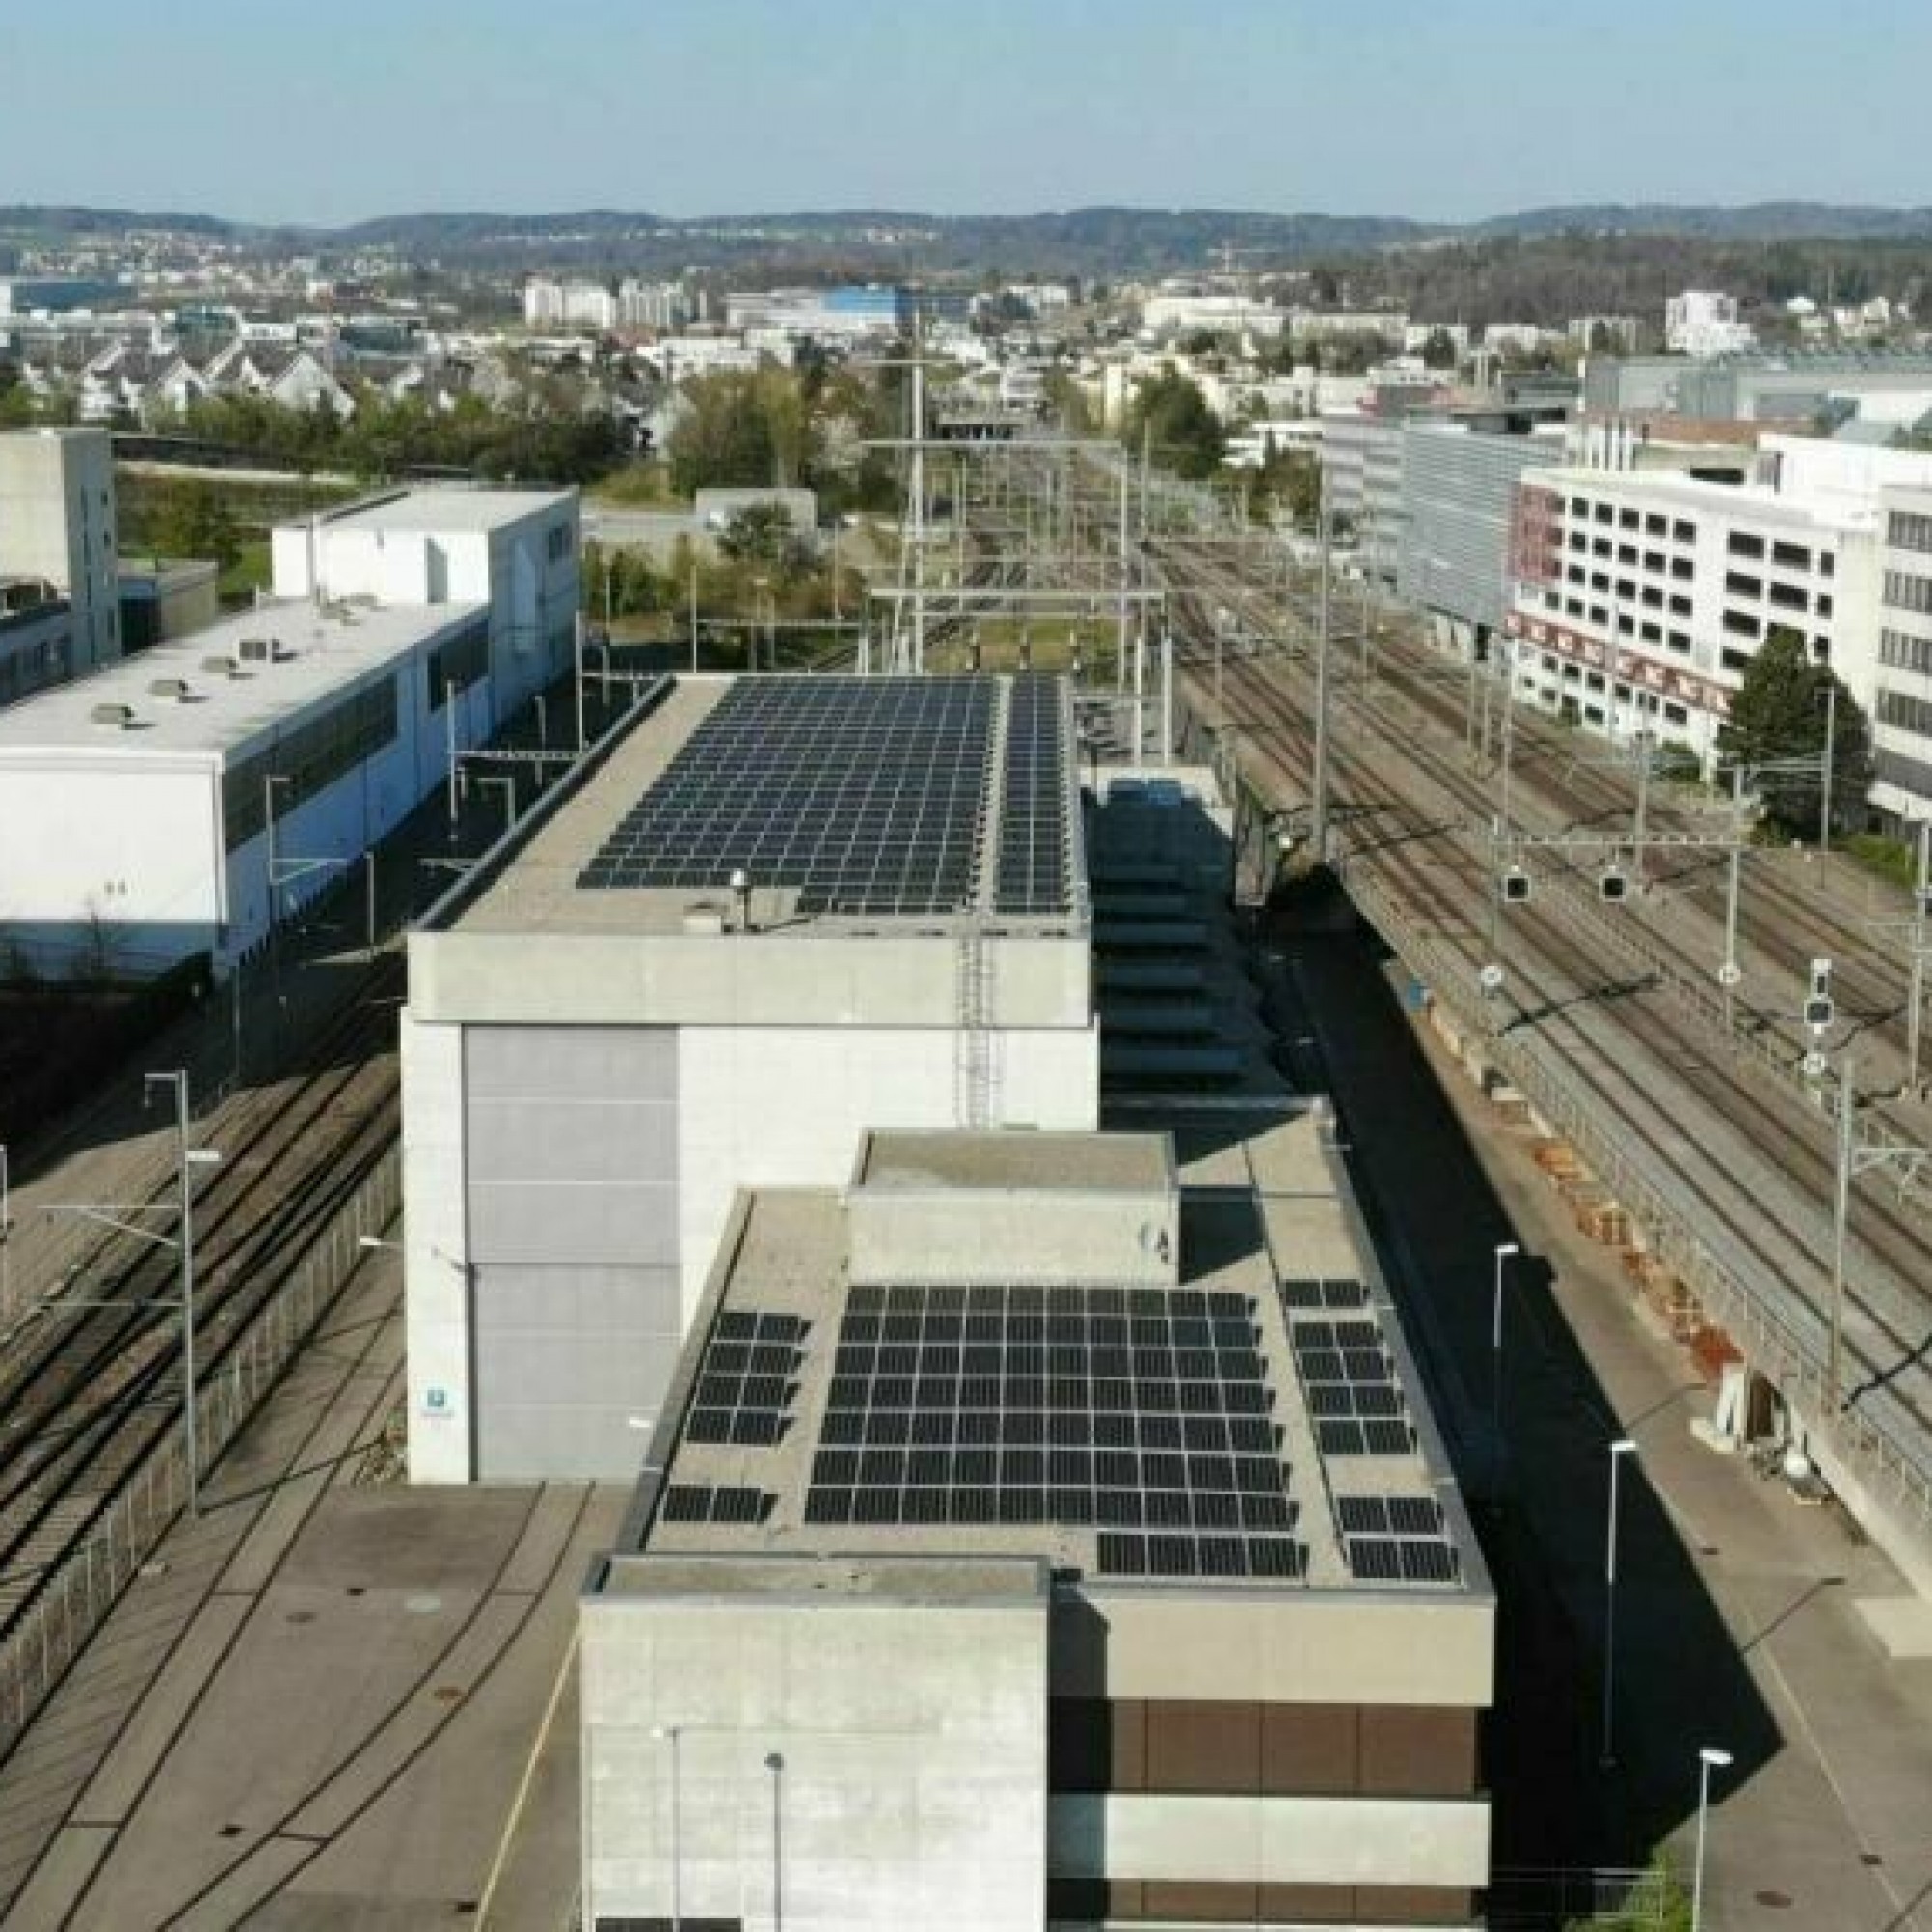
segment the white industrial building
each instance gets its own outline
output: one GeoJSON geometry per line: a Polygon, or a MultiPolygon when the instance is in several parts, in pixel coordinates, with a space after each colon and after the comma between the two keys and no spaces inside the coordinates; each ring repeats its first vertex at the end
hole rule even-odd
{"type": "Polygon", "coordinates": [[[1490,1801],[1479,1780],[1478,1725],[1493,1695],[1495,1602],[1395,1312],[1353,1214],[1345,1172],[1314,1110],[1176,1114],[1166,1131],[1125,1134],[871,1134],[838,1187],[748,1192],[734,1208],[617,1548],[594,1568],[581,1609],[583,1910],[586,1926],[732,1925],[750,1932],[1094,1932],[1120,1926],[1471,1927],[1490,1870],[1490,1801]]]}
{"type": "Polygon", "coordinates": [[[607,285],[591,281],[561,281],[536,276],[526,283],[523,290],[523,309],[526,326],[533,328],[579,327],[606,331],[615,327],[619,319],[619,299],[607,285]]]}
{"type": "Polygon", "coordinates": [[[1872,712],[1875,780],[1871,804],[1895,828],[1932,818],[1932,487],[1888,492],[1882,565],[1880,627],[1872,712]]]}
{"type": "Polygon", "coordinates": [[[1666,303],[1665,339],[1669,351],[1701,359],[1747,351],[1755,344],[1754,330],[1740,320],[1737,298],[1719,292],[1687,291],[1666,303]]]}
{"type": "Polygon", "coordinates": [[[111,440],[103,430],[36,429],[0,434],[0,704],[115,661],[121,654],[117,562],[117,521],[111,440]]]}
{"type": "Polygon", "coordinates": [[[276,598],[189,638],[155,648],[0,711],[0,946],[43,970],[142,978],[202,953],[219,975],[397,824],[446,778],[451,753],[486,743],[514,710],[568,667],[576,599],[576,494],[419,491],[275,532],[276,598]]]}
{"type": "Polygon", "coordinates": [[[469,878],[411,937],[410,1003],[403,1019],[411,1468],[416,1481],[632,1475],[740,1186],[837,1183],[863,1129],[977,1124],[1089,1129],[1097,1122],[1099,1050],[1070,700],[1052,679],[811,677],[681,680],[527,817],[516,844],[469,878]]]}
{"type": "Polygon", "coordinates": [[[580,595],[580,501],[576,491],[438,488],[404,489],[277,528],[272,541],[275,595],[320,602],[361,601],[396,608],[464,602],[487,608],[493,718],[501,719],[571,669],[580,595]]]}

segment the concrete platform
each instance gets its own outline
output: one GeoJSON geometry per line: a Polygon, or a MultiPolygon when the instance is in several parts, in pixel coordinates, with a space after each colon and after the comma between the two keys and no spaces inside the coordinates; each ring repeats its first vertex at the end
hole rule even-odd
{"type": "Polygon", "coordinates": [[[136,1932],[145,1927],[416,1928],[440,1924],[564,1925],[576,1891],[575,1778],[569,1804],[531,1802],[530,1754],[548,1719],[567,1760],[576,1728],[568,1705],[578,1587],[591,1555],[613,1538],[625,1492],[583,1486],[428,1491],[360,1481],[399,1393],[401,1335],[394,1262],[386,1255],[355,1282],[341,1311],[213,1480],[203,1520],[177,1529],[0,1776],[0,1918],[9,1927],[136,1932]],[[520,1901],[514,1918],[481,1911],[493,1881],[520,1901]],[[514,1887],[503,1881],[515,1823],[514,1887]]]}

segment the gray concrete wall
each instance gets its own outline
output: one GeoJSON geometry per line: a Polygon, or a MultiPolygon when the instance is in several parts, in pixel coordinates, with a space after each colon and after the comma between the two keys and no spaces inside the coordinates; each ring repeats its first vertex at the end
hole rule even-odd
{"type": "Polygon", "coordinates": [[[1037,1932],[1044,1921],[1047,1839],[1046,1738],[1047,1614],[1043,1583],[1033,1598],[962,1608],[940,1602],[858,1601],[836,1592],[819,1601],[734,1596],[597,1597],[584,1604],[582,1627],[585,1915],[668,1918],[672,1898],[674,1753],[680,1905],[687,1918],[735,1918],[753,1932],[1037,1932]]]}
{"type": "Polygon", "coordinates": [[[1089,1193],[976,1189],[941,1191],[860,1187],[848,1199],[849,1274],[852,1282],[1101,1284],[1172,1288],[1179,1277],[1179,1197],[1171,1191],[1089,1193]]]}

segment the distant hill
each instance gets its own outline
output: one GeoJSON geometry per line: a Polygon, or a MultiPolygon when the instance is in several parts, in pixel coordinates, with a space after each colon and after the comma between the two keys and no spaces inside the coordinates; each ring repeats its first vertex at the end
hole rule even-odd
{"type": "Polygon", "coordinates": [[[1533,209],[1467,224],[1429,223],[1401,218],[1242,210],[1093,207],[1018,215],[937,215],[903,210],[802,211],[684,219],[612,208],[519,215],[483,211],[396,214],[338,228],[263,227],[201,214],[47,207],[0,207],[0,241],[50,242],[157,230],[328,252],[379,249],[493,271],[529,266],[647,271],[693,263],[723,267],[750,262],[853,272],[1064,272],[1094,276],[1147,275],[1210,268],[1224,261],[1249,270],[1414,248],[1581,237],[1740,244],[1802,242],[1894,242],[1932,240],[1932,209],[1768,201],[1742,207],[1599,204],[1533,209]]]}

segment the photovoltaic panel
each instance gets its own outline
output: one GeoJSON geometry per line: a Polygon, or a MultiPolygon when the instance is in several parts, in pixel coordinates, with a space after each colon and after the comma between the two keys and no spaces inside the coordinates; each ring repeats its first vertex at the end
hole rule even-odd
{"type": "Polygon", "coordinates": [[[1065,808],[1067,772],[1061,686],[1055,679],[1023,674],[1011,682],[1005,744],[994,895],[996,912],[1044,917],[1064,909],[1069,896],[1070,851],[1065,808]]]}
{"type": "Polygon", "coordinates": [[[739,1310],[723,1313],[716,1324],[699,1366],[684,1434],[695,1443],[761,1447],[777,1445],[785,1434],[809,1324],[801,1317],[776,1312],[739,1310]]]}
{"type": "Polygon", "coordinates": [[[1290,1560],[1273,1551],[1267,1568],[1249,1570],[1252,1542],[1292,1542],[1295,1522],[1252,1299],[1228,1293],[975,1286],[968,1290],[869,1285],[847,1297],[805,1512],[811,1523],[1052,1523],[1140,1540],[1108,1545],[1122,1563],[1131,1547],[1157,1575],[1300,1576],[1290,1560]]]}

